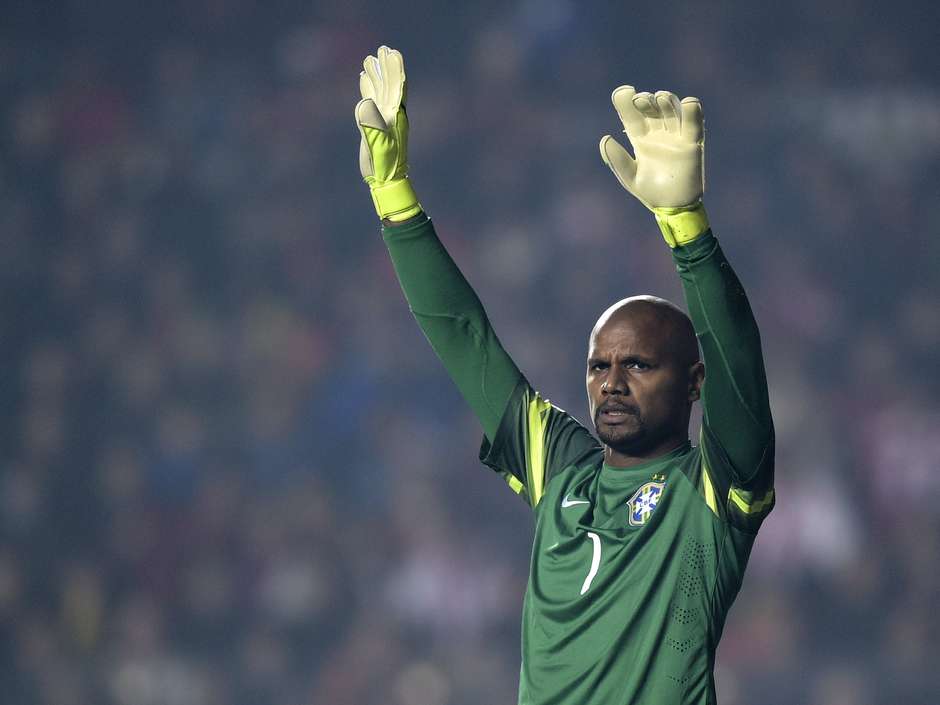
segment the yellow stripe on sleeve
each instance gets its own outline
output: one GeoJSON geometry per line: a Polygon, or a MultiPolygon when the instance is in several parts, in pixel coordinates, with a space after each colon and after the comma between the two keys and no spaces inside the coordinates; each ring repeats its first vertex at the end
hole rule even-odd
{"type": "Polygon", "coordinates": [[[530,500],[533,508],[538,504],[544,492],[545,458],[545,436],[548,414],[551,404],[535,393],[529,401],[527,407],[527,432],[526,455],[528,486],[530,500]]]}
{"type": "Polygon", "coordinates": [[[718,506],[716,495],[704,457],[702,459],[702,478],[704,497],[707,505],[713,512],[716,516],[720,516],[718,506]]]}
{"type": "Polygon", "coordinates": [[[774,488],[769,489],[761,499],[755,501],[752,492],[747,491],[732,487],[729,492],[729,499],[743,512],[747,514],[753,514],[758,513],[773,504],[774,498],[774,488]]]}
{"type": "Polygon", "coordinates": [[[517,494],[522,494],[524,491],[524,485],[519,479],[512,475],[506,473],[505,478],[510,488],[517,494]]]}

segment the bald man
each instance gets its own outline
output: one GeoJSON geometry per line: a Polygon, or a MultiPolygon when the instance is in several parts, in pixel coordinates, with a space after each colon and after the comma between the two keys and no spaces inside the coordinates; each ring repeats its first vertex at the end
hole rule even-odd
{"type": "Polygon", "coordinates": [[[739,589],[754,537],[773,505],[773,431],[757,327],[740,284],[711,231],[702,204],[702,110],[697,98],[678,99],[669,92],[637,93],[628,85],[614,90],[613,101],[636,155],[608,136],[601,141],[601,156],[623,186],[653,212],[680,275],[691,318],[674,304],[652,296],[636,296],[617,302],[602,314],[591,333],[587,350],[586,387],[596,438],[573,417],[545,400],[528,382],[497,340],[480,302],[443,247],[407,179],[404,69],[400,54],[384,47],[366,59],[356,117],[362,137],[359,162],[383,225],[383,236],[412,313],[483,427],[481,457],[534,511],[535,535],[523,612],[519,705],[711,705],[717,701],[712,668],[725,617],[739,589]],[[691,405],[702,398],[704,426],[696,446],[688,440],[691,405]]]}
{"type": "Polygon", "coordinates": [[[672,303],[653,296],[637,296],[618,302],[602,314],[590,336],[587,366],[587,388],[591,414],[597,434],[604,446],[604,461],[610,465],[627,468],[649,458],[659,457],[682,445],[687,439],[692,402],[699,398],[704,374],[692,323],[686,315],[672,303]]]}

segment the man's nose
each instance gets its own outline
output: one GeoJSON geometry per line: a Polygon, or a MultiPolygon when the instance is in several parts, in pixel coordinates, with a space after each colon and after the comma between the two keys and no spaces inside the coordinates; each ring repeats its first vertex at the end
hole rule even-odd
{"type": "Polygon", "coordinates": [[[600,389],[604,395],[615,394],[628,395],[629,391],[624,377],[617,369],[612,367],[609,372],[607,378],[600,389]]]}

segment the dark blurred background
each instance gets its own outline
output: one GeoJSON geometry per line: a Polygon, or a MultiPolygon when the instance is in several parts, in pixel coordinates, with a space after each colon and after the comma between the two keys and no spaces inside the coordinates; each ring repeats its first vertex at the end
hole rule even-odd
{"type": "Polygon", "coordinates": [[[572,1],[271,3],[249,0],[170,0],[155,2],[4,2],[0,47],[0,696],[4,704],[233,705],[471,705],[515,702],[519,662],[519,622],[532,530],[530,512],[476,457],[481,431],[419,333],[398,290],[358,168],[358,134],[352,118],[362,58],[384,42],[403,51],[409,75],[412,179],[442,238],[479,292],[505,345],[541,393],[585,420],[583,373],[587,334],[601,310],[624,295],[647,292],[682,300],[670,259],[651,216],[621,188],[597,156],[597,139],[620,128],[608,94],[621,83],[701,97],[707,119],[707,202],[713,225],[749,292],[762,331],[778,438],[778,506],[763,528],[717,656],[720,702],[735,704],[924,705],[940,703],[940,511],[940,224],[940,96],[936,4],[821,0],[772,3],[577,3],[572,1]]]}

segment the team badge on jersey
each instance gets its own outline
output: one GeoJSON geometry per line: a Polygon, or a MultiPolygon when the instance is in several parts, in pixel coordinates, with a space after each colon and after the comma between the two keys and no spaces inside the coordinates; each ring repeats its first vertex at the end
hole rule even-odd
{"type": "Polygon", "coordinates": [[[665,487],[665,482],[648,482],[639,488],[627,503],[629,524],[633,526],[642,526],[647,522],[657,506],[665,487]]]}

